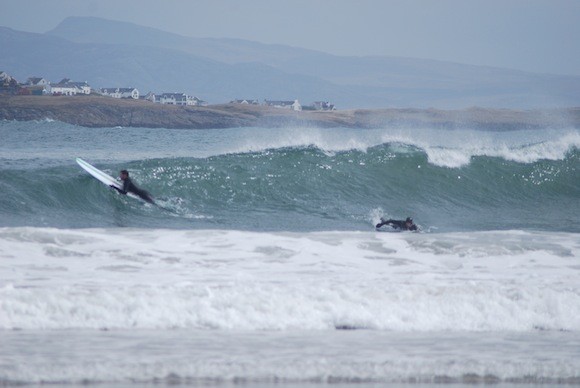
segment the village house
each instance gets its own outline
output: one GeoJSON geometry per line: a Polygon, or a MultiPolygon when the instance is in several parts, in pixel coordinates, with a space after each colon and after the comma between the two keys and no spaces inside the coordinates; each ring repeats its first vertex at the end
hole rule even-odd
{"type": "Polygon", "coordinates": [[[119,88],[99,88],[97,92],[102,95],[114,98],[121,98],[120,95],[119,88]]]}
{"type": "Polygon", "coordinates": [[[48,84],[47,89],[48,93],[54,95],[68,95],[70,96],[80,94],[87,94],[87,95],[91,93],[91,88],[87,82],[74,82],[67,78],[65,78],[56,84],[48,84]]]}
{"type": "Polygon", "coordinates": [[[157,102],[157,97],[155,93],[151,92],[150,92],[143,96],[142,94],[139,98],[141,98],[140,99],[155,103],[157,102]]]}
{"type": "Polygon", "coordinates": [[[39,77],[28,77],[26,84],[23,84],[17,94],[24,95],[35,95],[40,96],[50,94],[49,89],[51,84],[46,79],[39,77]]]}
{"type": "Polygon", "coordinates": [[[256,99],[239,99],[235,100],[229,102],[232,104],[244,104],[255,105],[259,105],[259,101],[256,99]]]}
{"type": "Polygon", "coordinates": [[[208,104],[207,102],[199,98],[194,96],[193,99],[193,106],[207,106],[208,104]]]}
{"type": "Polygon", "coordinates": [[[139,99],[139,93],[138,89],[134,88],[119,88],[119,92],[121,96],[121,98],[128,98],[135,99],[139,99]]]}
{"type": "Polygon", "coordinates": [[[196,97],[188,95],[184,93],[164,93],[156,97],[156,102],[163,104],[169,105],[190,106],[206,106],[207,104],[206,102],[196,97]]]}
{"type": "Polygon", "coordinates": [[[49,81],[46,80],[46,79],[39,77],[29,77],[26,84],[28,86],[47,86],[49,85],[49,81]]]}
{"type": "Polygon", "coordinates": [[[0,71],[0,84],[8,84],[10,83],[15,84],[19,83],[14,78],[7,73],[3,71],[0,71]]]}
{"type": "Polygon", "coordinates": [[[70,95],[68,96],[76,95],[78,91],[78,88],[74,85],[70,84],[67,82],[63,82],[64,80],[60,82],[55,84],[49,84],[49,93],[53,95],[70,95]]]}
{"type": "Polygon", "coordinates": [[[300,104],[298,100],[290,101],[267,100],[264,100],[265,104],[266,105],[272,107],[287,109],[291,109],[296,111],[300,111],[302,110],[302,106],[300,104]]]}
{"type": "Polygon", "coordinates": [[[138,89],[134,88],[101,88],[98,92],[102,95],[122,99],[139,99],[140,95],[138,89]]]}
{"type": "Polygon", "coordinates": [[[4,71],[0,71],[0,93],[5,94],[13,94],[17,92],[19,88],[19,86],[17,80],[5,72],[4,71]]]}
{"type": "Polygon", "coordinates": [[[327,101],[315,101],[313,104],[314,111],[315,110],[319,110],[324,111],[335,110],[335,105],[333,104],[331,104],[327,101]]]}
{"type": "Polygon", "coordinates": [[[69,83],[75,86],[80,91],[76,94],[83,94],[87,95],[91,94],[91,88],[87,82],[75,82],[69,81],[69,83]]]}

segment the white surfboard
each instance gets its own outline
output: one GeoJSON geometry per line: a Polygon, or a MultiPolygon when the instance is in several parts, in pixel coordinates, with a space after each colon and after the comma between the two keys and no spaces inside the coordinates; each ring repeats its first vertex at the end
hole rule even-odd
{"type": "MultiPolygon", "coordinates": [[[[76,158],[76,162],[86,171],[92,176],[104,184],[108,186],[114,186],[122,190],[122,184],[111,176],[93,166],[87,162],[80,158],[76,158]]],[[[132,193],[127,193],[127,195],[133,198],[140,199],[140,197],[132,193]]]]}

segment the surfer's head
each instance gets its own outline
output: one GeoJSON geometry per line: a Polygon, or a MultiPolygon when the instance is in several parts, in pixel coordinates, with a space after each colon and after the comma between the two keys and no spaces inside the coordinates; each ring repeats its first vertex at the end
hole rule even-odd
{"type": "Polygon", "coordinates": [[[413,219],[410,217],[408,217],[405,222],[406,224],[411,225],[413,224],[413,219]]]}
{"type": "Polygon", "coordinates": [[[127,170],[121,170],[120,172],[120,176],[121,180],[124,180],[128,178],[129,176],[129,174],[127,170]]]}

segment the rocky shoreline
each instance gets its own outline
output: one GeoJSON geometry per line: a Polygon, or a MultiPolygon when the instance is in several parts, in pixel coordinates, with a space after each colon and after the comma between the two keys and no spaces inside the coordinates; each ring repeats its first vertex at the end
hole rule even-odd
{"type": "Polygon", "coordinates": [[[273,127],[296,126],[361,128],[432,127],[452,129],[459,128],[497,130],[531,129],[536,128],[580,128],[580,107],[537,110],[520,110],[473,108],[458,110],[418,109],[364,109],[329,111],[304,111],[300,112],[263,106],[235,104],[214,105],[205,107],[190,107],[162,105],[140,100],[123,100],[91,95],[85,96],[0,96],[0,120],[28,121],[49,119],[86,127],[136,127],[159,128],[200,129],[246,127],[256,126],[273,127]]]}

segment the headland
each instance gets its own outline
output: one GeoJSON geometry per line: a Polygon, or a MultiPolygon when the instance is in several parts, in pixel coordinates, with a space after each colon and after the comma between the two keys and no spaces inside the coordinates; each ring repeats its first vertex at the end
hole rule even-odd
{"type": "Polygon", "coordinates": [[[0,120],[28,121],[49,119],[86,127],[127,127],[205,129],[263,126],[268,127],[302,126],[364,128],[430,127],[452,129],[512,130],[519,129],[550,128],[580,128],[580,107],[552,109],[517,110],[474,107],[458,110],[422,109],[409,108],[361,109],[326,111],[295,111],[258,105],[238,104],[224,104],[201,107],[195,106],[180,106],[156,104],[142,100],[126,100],[94,95],[84,96],[14,96],[0,95],[0,120]]]}

